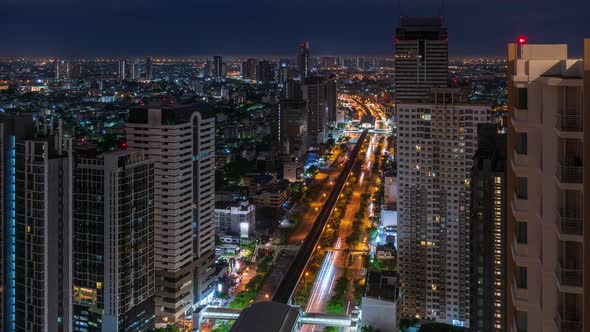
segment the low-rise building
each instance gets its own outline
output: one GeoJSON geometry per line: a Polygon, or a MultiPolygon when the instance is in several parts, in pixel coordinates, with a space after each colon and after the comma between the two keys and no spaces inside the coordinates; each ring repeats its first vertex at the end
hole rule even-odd
{"type": "Polygon", "coordinates": [[[248,239],[253,233],[255,229],[255,206],[246,201],[232,203],[230,202],[216,202],[215,217],[216,233],[219,235],[230,235],[237,236],[241,239],[248,239]]]}
{"type": "Polygon", "coordinates": [[[372,328],[379,331],[386,332],[391,332],[398,331],[397,326],[397,289],[396,285],[397,281],[397,274],[393,271],[368,271],[367,280],[365,288],[365,294],[362,299],[362,327],[372,328]]]}

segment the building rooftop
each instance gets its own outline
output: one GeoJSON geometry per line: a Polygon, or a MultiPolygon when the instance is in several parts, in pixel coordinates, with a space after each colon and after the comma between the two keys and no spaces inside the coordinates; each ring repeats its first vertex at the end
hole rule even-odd
{"type": "Polygon", "coordinates": [[[283,303],[273,302],[268,301],[255,303],[243,310],[231,329],[232,332],[288,332],[295,331],[298,320],[300,314],[300,310],[283,303]]]}
{"type": "Polygon", "coordinates": [[[442,27],[443,23],[443,17],[438,16],[434,17],[414,17],[402,16],[400,19],[400,27],[429,27],[438,28],[442,27]]]}
{"type": "Polygon", "coordinates": [[[396,279],[397,281],[397,273],[394,271],[387,271],[369,271],[367,277],[367,282],[365,288],[365,297],[375,298],[378,299],[391,301],[395,301],[397,294],[396,279]]]}
{"type": "Polygon", "coordinates": [[[161,124],[166,125],[175,125],[189,122],[191,117],[194,112],[199,112],[204,119],[213,118],[215,115],[212,108],[209,104],[192,100],[182,100],[178,101],[172,100],[144,100],[143,103],[131,108],[128,123],[147,124],[149,120],[148,111],[150,109],[161,109],[162,113],[161,118],[161,124]]]}

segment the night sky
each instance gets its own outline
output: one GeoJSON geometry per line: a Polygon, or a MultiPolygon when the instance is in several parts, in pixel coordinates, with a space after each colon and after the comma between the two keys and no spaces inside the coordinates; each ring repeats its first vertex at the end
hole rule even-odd
{"type": "MultiPolygon", "coordinates": [[[[393,51],[393,32],[400,14],[397,0],[128,0],[0,0],[0,55],[11,56],[138,56],[146,55],[179,56],[222,54],[227,55],[295,55],[298,42],[309,39],[313,54],[366,55],[390,55],[393,51]]],[[[572,56],[581,56],[582,38],[590,36],[590,0],[447,0],[444,12],[445,20],[448,27],[451,56],[474,55],[504,55],[505,45],[521,34],[527,34],[531,43],[565,42],[569,44],[572,56]]],[[[402,15],[425,16],[439,14],[440,0],[402,0],[402,15]]]]}

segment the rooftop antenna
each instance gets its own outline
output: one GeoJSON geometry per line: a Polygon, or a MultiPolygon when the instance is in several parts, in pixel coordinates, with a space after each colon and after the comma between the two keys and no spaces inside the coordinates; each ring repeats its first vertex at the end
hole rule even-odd
{"type": "Polygon", "coordinates": [[[439,16],[441,19],[441,24],[444,18],[444,14],[446,2],[445,0],[441,0],[441,4],[439,10],[439,16]]]}
{"type": "Polygon", "coordinates": [[[402,1],[400,0],[398,0],[398,7],[399,17],[403,17],[402,5],[402,1]]]}

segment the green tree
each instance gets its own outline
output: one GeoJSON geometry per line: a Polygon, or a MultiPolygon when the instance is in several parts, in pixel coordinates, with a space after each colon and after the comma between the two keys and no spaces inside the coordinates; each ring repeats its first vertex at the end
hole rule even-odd
{"type": "Polygon", "coordinates": [[[224,321],[218,325],[214,328],[213,328],[212,332],[229,332],[231,329],[234,323],[233,321],[224,321]]]}

